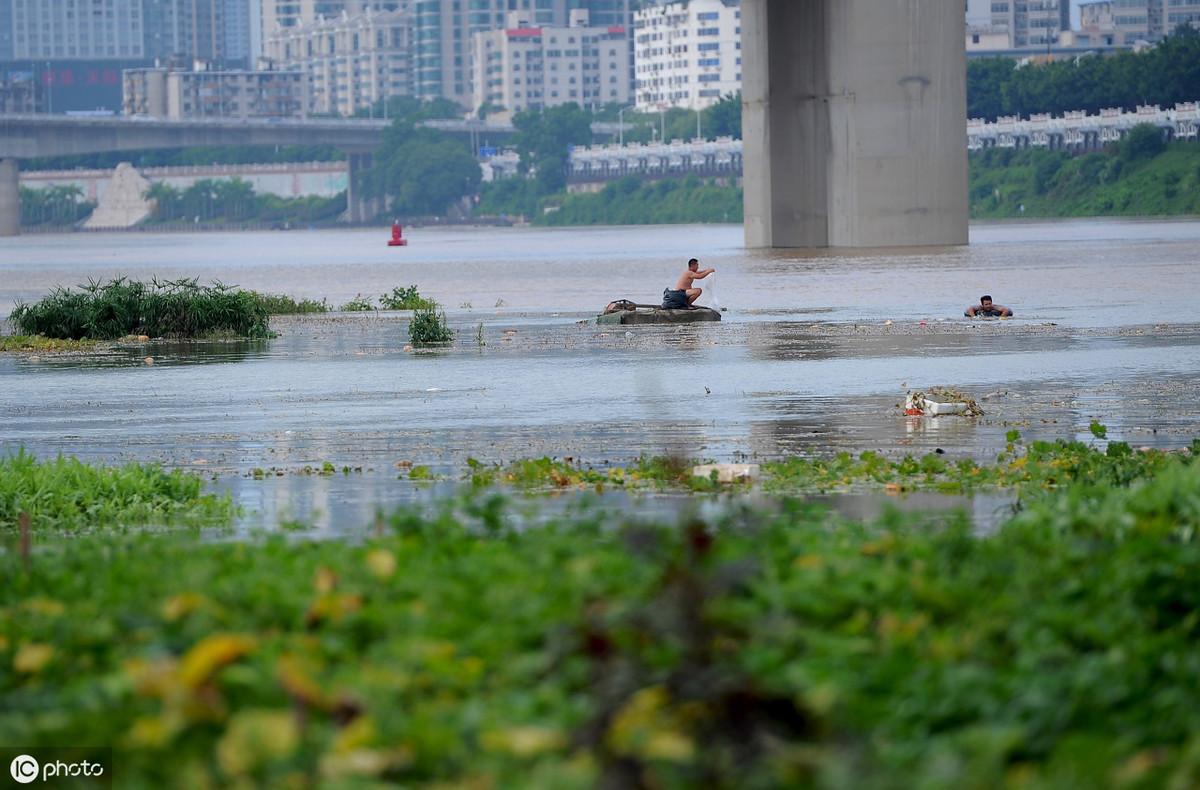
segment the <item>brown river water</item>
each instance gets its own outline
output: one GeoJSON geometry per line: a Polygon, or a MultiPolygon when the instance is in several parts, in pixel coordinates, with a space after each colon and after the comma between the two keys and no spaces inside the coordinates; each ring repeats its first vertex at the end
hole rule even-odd
{"type": "MultiPolygon", "coordinates": [[[[1200,221],[1095,221],[975,225],[968,248],[867,251],[746,251],[739,226],[554,229],[413,229],[406,248],[386,248],[387,230],[210,234],[70,234],[0,239],[0,316],[51,289],[117,275],[198,278],[337,303],[411,284],[442,303],[458,337],[451,348],[431,353],[405,353],[407,314],[387,312],[273,319],[278,339],[257,342],[137,345],[92,357],[0,355],[0,454],[22,447],[41,456],[63,453],[99,461],[146,460],[204,472],[248,509],[243,524],[271,526],[284,517],[302,518],[335,533],[369,524],[376,507],[432,499],[453,483],[424,487],[398,479],[397,461],[425,464],[456,481],[470,456],[490,463],[547,454],[601,465],[664,452],[717,460],[763,460],[794,454],[873,449],[896,455],[942,449],[949,455],[993,459],[1013,427],[1029,438],[1088,438],[1092,419],[1107,424],[1110,437],[1142,445],[1180,447],[1200,435],[1200,323],[1195,306],[1200,287],[1200,221]],[[654,303],[692,255],[718,271],[700,302],[726,309],[722,324],[601,328],[584,322],[615,297],[654,303]],[[906,419],[897,408],[907,389],[954,385],[981,400],[983,418],[906,419]],[[985,291],[1017,312],[1010,321],[968,321],[961,309],[985,291]],[[326,461],[364,471],[324,478],[295,472],[326,461]],[[255,467],[284,469],[285,475],[257,481],[246,475],[255,467]]],[[[963,504],[984,522],[1003,506],[1003,498],[978,497],[963,504]]],[[[618,506],[671,507],[671,497],[616,501],[618,506]]]]}

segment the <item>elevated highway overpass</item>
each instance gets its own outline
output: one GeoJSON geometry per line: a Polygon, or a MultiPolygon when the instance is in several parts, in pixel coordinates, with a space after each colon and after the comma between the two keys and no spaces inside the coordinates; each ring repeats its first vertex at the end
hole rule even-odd
{"type": "MultiPolygon", "coordinates": [[[[364,203],[358,194],[360,174],[382,142],[384,131],[391,123],[384,120],[224,120],[178,121],[117,116],[91,117],[39,114],[35,115],[0,115],[0,236],[19,233],[18,160],[95,153],[190,147],[301,145],[329,145],[346,152],[349,169],[348,206],[351,220],[361,219],[364,203]]],[[[475,148],[480,140],[501,141],[516,133],[510,124],[489,124],[481,122],[445,120],[425,123],[447,133],[469,136],[475,148]]]]}

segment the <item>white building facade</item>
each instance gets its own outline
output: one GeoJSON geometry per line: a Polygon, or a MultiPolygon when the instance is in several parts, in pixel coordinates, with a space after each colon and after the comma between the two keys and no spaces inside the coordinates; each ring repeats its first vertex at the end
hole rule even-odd
{"type": "Polygon", "coordinates": [[[407,9],[340,16],[276,29],[266,40],[266,56],[277,69],[304,72],[307,82],[308,113],[349,116],[391,96],[412,95],[411,22],[407,9]]]}
{"type": "Polygon", "coordinates": [[[587,10],[571,11],[568,27],[534,26],[530,16],[519,13],[509,14],[507,28],[474,34],[472,42],[472,87],[473,107],[477,111],[485,106],[515,112],[527,109],[575,103],[585,107],[614,103],[627,104],[630,99],[630,52],[627,31],[623,26],[590,27],[587,10]]]}
{"type": "Polygon", "coordinates": [[[703,109],[716,103],[725,95],[741,91],[741,9],[738,0],[692,0],[647,7],[635,12],[633,37],[634,45],[636,107],[644,111],[670,108],[703,109]]]}
{"type": "Polygon", "coordinates": [[[1132,45],[1140,41],[1154,42],[1171,33],[1181,24],[1190,24],[1194,27],[1200,27],[1200,3],[1195,0],[1111,0],[1111,17],[1119,42],[1125,45],[1132,45]]]}
{"type": "Polygon", "coordinates": [[[299,71],[281,71],[215,70],[187,71],[162,68],[126,69],[123,73],[123,114],[177,120],[201,119],[302,118],[305,114],[306,79],[299,71]]]}

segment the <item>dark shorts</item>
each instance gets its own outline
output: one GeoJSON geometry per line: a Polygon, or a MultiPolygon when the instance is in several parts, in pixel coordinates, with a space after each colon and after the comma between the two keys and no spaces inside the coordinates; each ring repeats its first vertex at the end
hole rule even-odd
{"type": "Polygon", "coordinates": [[[686,291],[680,290],[664,289],[662,307],[668,309],[685,309],[689,306],[686,291]]]}

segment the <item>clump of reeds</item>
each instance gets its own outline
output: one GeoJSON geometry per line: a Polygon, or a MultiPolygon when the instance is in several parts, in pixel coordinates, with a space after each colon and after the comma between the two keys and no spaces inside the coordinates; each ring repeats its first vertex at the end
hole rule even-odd
{"type": "Polygon", "coordinates": [[[133,334],[156,337],[189,338],[222,335],[245,337],[270,337],[267,308],[254,294],[217,282],[207,286],[200,285],[196,279],[142,282],[120,277],[107,282],[90,281],[76,290],[59,288],[37,303],[17,305],[9,320],[25,334],[68,339],[114,339],[133,334]]]}
{"type": "Polygon", "coordinates": [[[408,328],[410,340],[413,345],[429,345],[449,342],[453,340],[454,334],[447,324],[445,312],[438,312],[438,305],[435,301],[429,300],[428,304],[415,310],[408,328]]]}
{"type": "Polygon", "coordinates": [[[298,300],[290,296],[279,294],[272,294],[250,291],[267,311],[269,315],[284,315],[326,313],[331,309],[327,300],[302,299],[298,300]]]}

